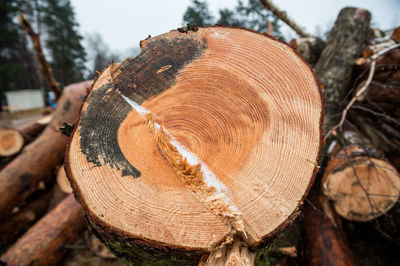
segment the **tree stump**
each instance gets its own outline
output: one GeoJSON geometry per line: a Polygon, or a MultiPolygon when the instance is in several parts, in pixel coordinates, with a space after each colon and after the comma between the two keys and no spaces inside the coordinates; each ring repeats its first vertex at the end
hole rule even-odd
{"type": "Polygon", "coordinates": [[[120,63],[109,65],[95,82],[82,108],[81,117],[74,131],[66,158],[66,172],[76,196],[82,206],[90,225],[99,238],[117,255],[138,263],[170,265],[195,265],[201,260],[207,264],[227,264],[229,259],[250,264],[254,263],[254,252],[264,242],[294,220],[316,174],[322,139],[323,96],[318,83],[308,64],[288,45],[271,37],[245,29],[215,26],[186,32],[174,31],[143,41],[141,54],[133,59],[129,58],[120,63]]]}

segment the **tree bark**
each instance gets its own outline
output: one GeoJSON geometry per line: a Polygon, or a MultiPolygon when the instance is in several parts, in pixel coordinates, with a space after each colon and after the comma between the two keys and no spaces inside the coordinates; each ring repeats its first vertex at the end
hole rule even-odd
{"type": "Polygon", "coordinates": [[[317,62],[321,54],[321,53],[325,46],[325,42],[320,39],[316,37],[308,37],[304,38],[292,39],[289,43],[296,51],[300,53],[311,66],[314,66],[317,62]]]}
{"type": "Polygon", "coordinates": [[[6,253],[1,256],[0,260],[8,265],[56,265],[68,251],[64,246],[74,244],[83,231],[86,224],[81,211],[81,207],[76,202],[72,194],[66,198],[52,211],[45,216],[17,241],[6,253]]]}
{"type": "Polygon", "coordinates": [[[24,138],[25,142],[25,146],[26,145],[34,141],[43,131],[46,127],[46,126],[50,124],[52,120],[52,115],[48,114],[36,120],[21,126],[18,129],[22,134],[24,138]]]}
{"type": "Polygon", "coordinates": [[[46,212],[51,193],[47,192],[46,194],[42,195],[37,199],[36,199],[25,206],[15,214],[11,214],[4,222],[0,224],[0,251],[2,254],[2,250],[12,243],[25,232],[29,229],[29,227],[35,223],[39,218],[43,216],[46,212]]]}
{"type": "Polygon", "coordinates": [[[364,134],[370,141],[374,147],[379,147],[380,150],[385,153],[385,156],[391,161],[398,171],[400,171],[400,158],[399,154],[400,146],[400,137],[398,131],[385,121],[381,121],[381,119],[373,119],[364,114],[363,116],[356,115],[354,112],[350,113],[350,118],[351,122],[355,124],[362,134],[364,134]]]}
{"type": "Polygon", "coordinates": [[[334,210],[331,210],[326,198],[320,193],[320,189],[313,189],[309,198],[313,205],[307,205],[304,211],[304,219],[306,254],[309,264],[313,266],[328,265],[346,266],[355,265],[351,249],[349,248],[347,240],[341,224],[341,220],[337,215],[334,210]]]}
{"type": "Polygon", "coordinates": [[[245,266],[249,266],[254,265],[255,261],[255,253],[251,252],[248,248],[239,242],[234,242],[233,244],[223,248],[222,250],[218,250],[218,252],[212,253],[207,259],[204,264],[200,263],[199,265],[210,266],[226,266],[230,265],[245,266]]]}
{"type": "Polygon", "coordinates": [[[6,166],[0,173],[0,220],[5,219],[13,207],[23,202],[27,196],[33,192],[39,182],[51,176],[53,170],[55,166],[60,164],[63,157],[68,138],[60,132],[59,128],[62,127],[64,122],[73,124],[77,119],[82,101],[86,93],[86,89],[90,86],[91,81],[84,82],[71,85],[65,88],[63,94],[54,113],[52,122],[46,128],[42,134],[32,143],[26,147],[24,152],[6,166]]]}
{"type": "MultiPolygon", "coordinates": [[[[366,10],[355,8],[344,8],[340,12],[333,28],[327,40],[326,45],[319,58],[315,67],[316,74],[321,82],[325,93],[326,101],[324,125],[325,133],[339,122],[340,116],[336,114],[343,109],[343,104],[350,85],[351,75],[355,60],[361,53],[367,39],[367,34],[369,30],[370,13],[366,10]]],[[[321,181],[318,177],[310,194],[309,201],[311,203],[305,206],[304,223],[306,230],[306,248],[312,265],[354,265],[353,257],[345,239],[343,231],[337,218],[337,214],[330,208],[329,203],[322,193],[321,188],[321,181]]],[[[328,148],[334,138],[331,137],[326,140],[323,151],[325,156],[319,163],[324,166],[328,148]]]]}
{"type": "Polygon", "coordinates": [[[340,116],[337,116],[338,110],[343,110],[343,102],[349,88],[353,68],[355,60],[359,57],[363,48],[366,44],[369,28],[369,24],[371,16],[369,12],[365,10],[357,8],[345,8],[341,10],[333,28],[327,40],[326,45],[315,67],[315,71],[323,86],[326,97],[326,102],[324,128],[325,132],[338,123],[340,116]]]}

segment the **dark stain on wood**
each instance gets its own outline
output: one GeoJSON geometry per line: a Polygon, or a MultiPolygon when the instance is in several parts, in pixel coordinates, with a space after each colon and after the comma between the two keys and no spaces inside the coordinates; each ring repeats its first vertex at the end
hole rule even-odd
{"type": "Polygon", "coordinates": [[[92,91],[87,100],[88,106],[86,110],[82,113],[79,133],[81,137],[80,142],[82,152],[86,155],[88,162],[92,163],[96,166],[100,166],[106,164],[121,171],[122,176],[131,176],[136,178],[141,175],[140,171],[130,164],[121,151],[118,141],[118,129],[130,111],[134,111],[130,105],[126,102],[116,90],[120,91],[123,95],[140,104],[147,99],[166,90],[175,84],[177,75],[180,69],[200,56],[203,51],[207,47],[205,39],[194,40],[193,37],[189,38],[183,36],[180,38],[175,38],[172,40],[165,38],[158,38],[151,42],[145,47],[140,55],[133,59],[129,58],[123,62],[119,68],[123,74],[113,76],[113,80],[99,88],[92,91]],[[168,71],[157,73],[160,69],[170,64],[168,71]]]}
{"type": "Polygon", "coordinates": [[[20,181],[22,186],[21,193],[25,193],[26,191],[31,189],[31,173],[27,172],[25,172],[21,175],[20,180],[22,181],[20,181]]]}
{"type": "Polygon", "coordinates": [[[118,142],[118,129],[120,125],[130,111],[131,107],[125,102],[121,101],[121,96],[113,92],[111,83],[107,83],[98,89],[93,91],[88,100],[88,108],[82,115],[80,131],[80,143],[82,151],[87,156],[87,161],[97,166],[108,164],[113,168],[120,170],[123,176],[130,175],[134,177],[138,177],[142,174],[126,160],[121,151],[118,142]]]}
{"type": "Polygon", "coordinates": [[[63,108],[63,110],[66,112],[68,112],[71,106],[71,102],[72,101],[68,100],[64,103],[63,108]]]}

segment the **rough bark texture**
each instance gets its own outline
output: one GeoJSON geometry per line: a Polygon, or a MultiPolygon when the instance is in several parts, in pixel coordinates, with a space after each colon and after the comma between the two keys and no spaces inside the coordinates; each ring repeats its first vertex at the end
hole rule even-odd
{"type": "MultiPolygon", "coordinates": [[[[356,58],[360,55],[367,39],[367,34],[369,30],[370,13],[365,10],[354,8],[344,8],[340,12],[333,28],[329,36],[324,49],[316,64],[315,69],[318,77],[322,83],[325,92],[326,102],[324,128],[325,132],[335,125],[341,119],[336,114],[342,110],[345,96],[348,92],[352,69],[356,58]]],[[[345,238],[344,233],[340,226],[335,211],[331,209],[327,200],[322,194],[321,189],[321,182],[318,177],[313,187],[309,198],[310,204],[305,205],[304,220],[304,226],[306,229],[306,243],[305,248],[309,256],[311,265],[354,265],[351,251],[348,247],[345,238]]],[[[330,139],[325,146],[323,151],[327,152],[330,139]]],[[[323,164],[323,160],[319,163],[323,164]]]]}
{"type": "Polygon", "coordinates": [[[25,206],[15,214],[11,214],[4,222],[0,224],[0,252],[6,247],[12,243],[20,236],[26,231],[28,230],[30,226],[42,216],[45,214],[49,203],[48,202],[52,193],[48,192],[46,194],[42,195],[37,199],[25,206]]]}
{"type": "Polygon", "coordinates": [[[314,66],[316,63],[321,54],[321,53],[325,46],[325,42],[320,39],[316,37],[306,37],[304,38],[300,38],[291,40],[289,43],[294,49],[302,55],[311,66],[314,66]]]}
{"type": "Polygon", "coordinates": [[[52,211],[45,216],[37,223],[12,246],[6,253],[1,256],[0,260],[8,265],[56,265],[62,258],[68,250],[62,246],[74,244],[83,231],[86,224],[79,205],[71,194],[66,198],[52,211]]]}
{"type": "Polygon", "coordinates": [[[384,215],[378,218],[374,221],[372,223],[375,229],[385,238],[397,244],[398,245],[400,245],[400,203],[397,203],[393,208],[384,215]]]}
{"type": "Polygon", "coordinates": [[[80,107],[83,99],[86,94],[86,89],[90,86],[91,81],[84,82],[71,85],[65,88],[63,95],[60,99],[57,109],[55,110],[52,123],[48,126],[39,138],[25,148],[24,152],[6,166],[0,173],[0,220],[5,219],[13,207],[23,202],[27,196],[33,192],[40,181],[50,177],[55,166],[60,164],[63,157],[68,138],[60,132],[59,128],[62,127],[64,122],[73,124],[77,119],[80,107]]]}
{"type": "Polygon", "coordinates": [[[313,189],[309,198],[313,205],[307,205],[304,211],[305,240],[306,250],[306,256],[309,261],[309,265],[318,266],[322,265],[325,266],[335,265],[340,266],[345,266],[354,265],[354,261],[352,253],[348,245],[347,240],[342,227],[340,219],[334,211],[334,210],[329,211],[329,204],[326,199],[321,197],[319,189],[313,189]],[[325,209],[323,206],[325,203],[325,209]]]}
{"type": "Polygon", "coordinates": [[[22,126],[17,129],[22,133],[22,134],[24,138],[25,144],[26,145],[30,143],[36,139],[39,135],[52,120],[52,115],[50,114],[42,117],[37,120],[33,121],[22,126]]]}
{"type": "Polygon", "coordinates": [[[52,193],[51,197],[49,201],[48,207],[48,211],[50,211],[56,207],[64,198],[69,194],[71,193],[66,193],[60,188],[58,184],[55,184],[52,189],[52,193]]]}
{"type": "Polygon", "coordinates": [[[373,119],[364,115],[365,116],[356,116],[354,112],[350,112],[350,118],[351,122],[355,124],[360,131],[369,139],[374,147],[379,147],[380,150],[385,153],[385,156],[391,161],[398,171],[400,171],[400,158],[399,154],[400,146],[400,137],[398,131],[394,128],[388,123],[382,119],[373,119]]]}
{"type": "Polygon", "coordinates": [[[348,89],[355,60],[359,57],[367,39],[369,28],[369,24],[371,16],[369,12],[365,10],[356,8],[345,8],[341,10],[333,28],[327,40],[327,43],[315,67],[317,75],[322,83],[326,97],[325,119],[324,126],[325,131],[337,123],[341,116],[333,116],[343,109],[343,101],[348,89]]]}

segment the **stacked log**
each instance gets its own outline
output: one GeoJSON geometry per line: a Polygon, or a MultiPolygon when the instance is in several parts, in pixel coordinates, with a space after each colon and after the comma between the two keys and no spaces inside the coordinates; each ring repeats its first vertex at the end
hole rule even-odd
{"type": "Polygon", "coordinates": [[[34,141],[44,129],[52,120],[52,115],[45,115],[39,119],[31,122],[24,125],[19,128],[0,128],[0,170],[8,163],[16,157],[23,149],[27,145],[34,141]]]}
{"type": "Polygon", "coordinates": [[[400,191],[400,176],[396,169],[384,158],[383,154],[374,148],[368,139],[355,131],[347,130],[343,132],[344,142],[342,146],[338,145],[331,153],[330,159],[324,172],[323,185],[323,192],[334,202],[334,206],[337,212],[344,218],[353,221],[363,222],[372,220],[384,214],[392,208],[396,203],[399,197],[400,191]]]}
{"type": "Polygon", "coordinates": [[[66,245],[73,245],[85,228],[82,208],[93,231],[116,255],[137,263],[169,263],[173,265],[224,265],[264,263],[268,253],[266,248],[282,229],[293,222],[302,203],[306,202],[302,219],[304,252],[291,244],[279,251],[300,259],[304,254],[309,265],[354,265],[357,261],[345,232],[347,221],[357,228],[361,223],[374,225],[379,233],[388,239],[400,243],[400,177],[398,171],[400,167],[400,48],[389,49],[400,41],[400,26],[387,36],[381,31],[369,29],[370,13],[364,9],[346,8],[341,11],[326,43],[312,36],[295,39],[290,44],[296,52],[286,45],[259,34],[241,29],[217,27],[201,28],[191,26],[186,33],[175,31],[142,41],[142,55],[107,67],[96,81],[82,108],[79,120],[75,127],[88,82],[67,87],[47,124],[36,121],[17,129],[0,130],[0,161],[9,162],[0,173],[0,249],[11,246],[0,258],[7,265],[59,264],[67,252],[66,245]],[[325,133],[339,123],[339,114],[353,98],[357,100],[351,105],[343,124],[327,138],[323,156],[318,163],[318,154],[321,142],[321,110],[323,106],[318,83],[306,63],[297,57],[299,52],[314,67],[327,98],[324,127],[325,133]],[[42,182],[51,178],[58,183],[51,192],[44,192],[39,198],[28,198],[42,182]],[[304,199],[320,166],[320,172],[308,198],[304,199]],[[64,149],[70,140],[64,171],[63,165],[64,149]],[[313,139],[291,141],[300,136],[313,139]],[[248,43],[253,43],[257,50],[249,49],[248,43]],[[72,190],[83,208],[75,202],[72,190]],[[367,74],[375,67],[372,79],[367,74]],[[355,97],[365,86],[367,91],[355,97]],[[295,65],[302,70],[291,70],[295,65]]]}
{"type": "Polygon", "coordinates": [[[30,203],[23,207],[17,212],[15,214],[11,214],[10,217],[0,224],[0,252],[9,245],[16,241],[20,236],[28,230],[30,226],[31,226],[45,214],[48,207],[51,194],[50,192],[47,192],[43,195],[39,195],[38,199],[33,199],[30,203]]]}
{"type": "Polygon", "coordinates": [[[79,204],[75,200],[72,194],[67,197],[53,210],[45,216],[26,233],[5,253],[0,258],[0,260],[8,265],[56,265],[68,251],[64,246],[74,244],[84,229],[86,224],[79,204]]]}
{"type": "Polygon", "coordinates": [[[11,210],[16,206],[22,203],[35,189],[40,181],[46,180],[50,177],[55,166],[60,164],[64,156],[64,151],[68,140],[67,136],[63,135],[59,129],[62,127],[65,122],[73,124],[77,119],[82,101],[91,82],[87,81],[66,87],[63,94],[58,103],[58,106],[53,115],[52,121],[38,138],[24,149],[24,152],[7,165],[0,173],[0,220],[6,219],[11,210]]]}

